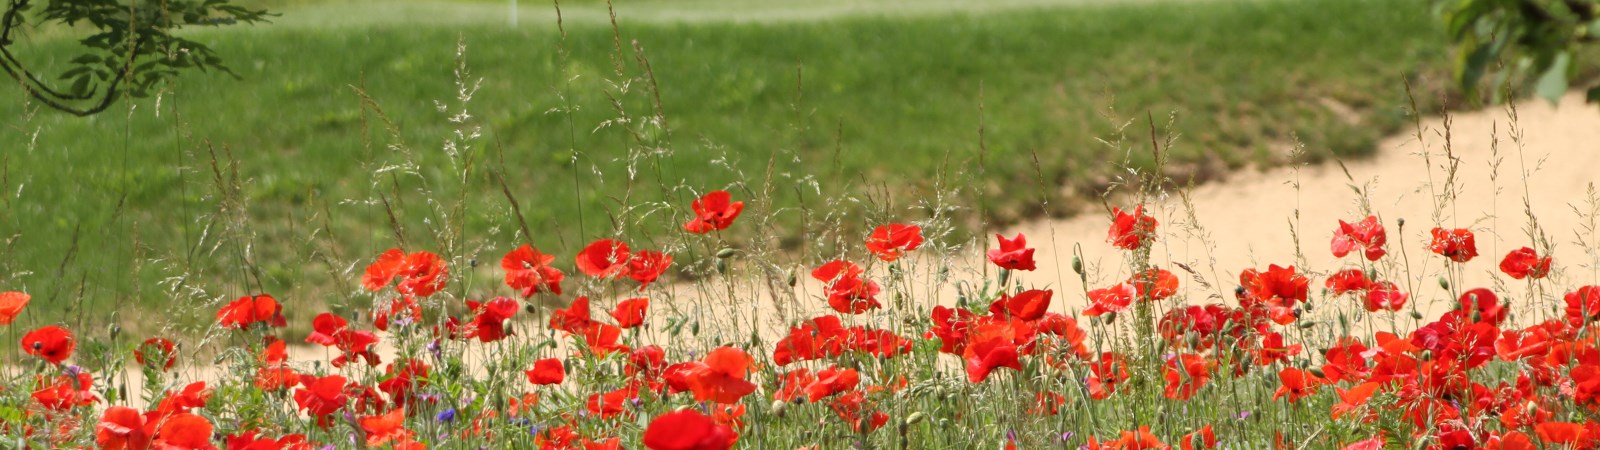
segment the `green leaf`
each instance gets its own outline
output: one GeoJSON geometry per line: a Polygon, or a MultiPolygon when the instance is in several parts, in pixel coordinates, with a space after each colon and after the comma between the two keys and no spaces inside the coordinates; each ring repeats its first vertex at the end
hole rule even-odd
{"type": "Polygon", "coordinates": [[[1559,52],[1535,83],[1535,93],[1553,104],[1558,103],[1562,95],[1564,95],[1569,86],[1568,73],[1571,57],[1567,51],[1559,52]]]}

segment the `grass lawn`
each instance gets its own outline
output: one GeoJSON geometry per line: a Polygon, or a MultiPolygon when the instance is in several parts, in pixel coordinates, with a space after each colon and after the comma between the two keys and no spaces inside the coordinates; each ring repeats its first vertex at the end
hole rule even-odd
{"type": "MultiPolygon", "coordinates": [[[[529,15],[516,29],[497,16],[504,3],[462,5],[466,19],[431,16],[362,21],[371,8],[294,2],[277,24],[194,33],[223,55],[240,78],[216,74],[185,76],[158,98],[125,102],[94,118],[79,120],[24,104],[19,90],[5,89],[0,138],[0,288],[29,291],[37,298],[23,324],[114,320],[139,326],[160,319],[205,324],[216,301],[261,291],[295,304],[330,304],[360,288],[337,283],[404,234],[408,247],[435,250],[456,261],[493,263],[519,240],[568,256],[597,235],[645,236],[679,223],[694,194],[723,187],[771,206],[843,211],[837,222],[858,227],[877,214],[913,217],[932,213],[917,201],[946,190],[968,225],[1071,210],[1115,179],[1108,160],[1150,165],[1147,150],[1123,153],[1097,139],[1115,139],[1124,122],[1134,143],[1147,137],[1147,115],[1179,137],[1172,165],[1206,177],[1249,164],[1278,164],[1297,136],[1313,158],[1360,156],[1403,122],[1407,78],[1427,89],[1444,84],[1449,57],[1435,21],[1422,4],[1371,0],[1312,0],[1052,6],[1005,2],[992,13],[962,7],[947,13],[893,14],[886,8],[813,20],[737,20],[764,14],[727,12],[724,20],[665,20],[660,2],[622,2],[617,37],[594,2],[576,2],[563,34],[547,19],[546,2],[522,2],[529,15]],[[469,84],[481,80],[461,123],[454,64],[458,39],[465,44],[469,84]],[[502,190],[502,177],[533,237],[525,238],[502,190]]],[[[71,47],[68,41],[31,42],[23,58],[43,62],[71,47]]],[[[789,209],[771,217],[795,227],[804,213],[789,209]]],[[[776,1],[723,10],[776,11],[776,1]]]]}

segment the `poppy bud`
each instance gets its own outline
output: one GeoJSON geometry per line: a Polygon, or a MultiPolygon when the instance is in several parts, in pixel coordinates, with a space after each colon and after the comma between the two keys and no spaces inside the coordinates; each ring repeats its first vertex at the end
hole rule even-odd
{"type": "Polygon", "coordinates": [[[109,334],[111,339],[116,339],[120,334],[121,330],[120,326],[116,324],[109,325],[109,334]]]}
{"type": "Polygon", "coordinates": [[[1474,309],[1471,314],[1471,320],[1475,323],[1481,321],[1481,314],[1479,310],[1474,309]]]}
{"type": "Polygon", "coordinates": [[[797,282],[797,277],[795,271],[789,270],[791,271],[787,271],[787,285],[792,288],[796,286],[797,282]]]}
{"type": "Polygon", "coordinates": [[[1320,323],[1313,321],[1308,321],[1299,324],[1298,327],[1302,329],[1309,329],[1315,327],[1320,323]]]}
{"type": "Polygon", "coordinates": [[[1307,301],[1303,304],[1305,311],[1313,311],[1314,309],[1312,302],[1308,301],[1307,301]]]}
{"type": "Polygon", "coordinates": [[[1403,218],[1397,218],[1397,226],[1403,228],[1405,223],[1405,219],[1403,218]]]}
{"type": "Polygon", "coordinates": [[[524,309],[527,313],[532,314],[538,314],[538,309],[536,305],[531,303],[526,303],[528,304],[524,304],[524,309]]]}
{"type": "Polygon", "coordinates": [[[727,270],[727,265],[725,259],[718,259],[716,263],[716,269],[719,274],[726,274],[727,270]]]}
{"type": "Polygon", "coordinates": [[[1439,286],[1443,289],[1448,290],[1450,289],[1450,284],[1448,280],[1444,276],[1440,276],[1438,279],[1439,286]]]}
{"type": "Polygon", "coordinates": [[[1424,317],[1420,312],[1416,311],[1412,311],[1410,314],[1411,317],[1416,320],[1422,320],[1424,317]]]}
{"type": "Polygon", "coordinates": [[[716,257],[723,259],[729,258],[735,255],[736,251],[735,249],[730,247],[731,248],[724,248],[720,250],[716,253],[716,257]]]}
{"type": "Polygon", "coordinates": [[[1312,367],[1309,371],[1312,375],[1320,379],[1325,379],[1326,377],[1325,372],[1318,368],[1312,367]]]}
{"type": "Polygon", "coordinates": [[[1081,258],[1075,255],[1072,261],[1072,268],[1074,272],[1080,276],[1084,274],[1082,261],[1081,258]]]}
{"type": "Polygon", "coordinates": [[[691,332],[694,336],[698,336],[700,331],[700,324],[697,320],[691,323],[691,332]]]}
{"type": "Polygon", "coordinates": [[[753,330],[750,335],[751,347],[754,348],[761,347],[762,341],[758,333],[753,330]]]}
{"type": "Polygon", "coordinates": [[[923,420],[925,416],[922,412],[918,411],[910,414],[905,420],[905,425],[913,425],[923,420]]]}
{"type": "Polygon", "coordinates": [[[1431,361],[1433,355],[1431,350],[1423,350],[1419,356],[1421,361],[1431,361]]]}
{"type": "Polygon", "coordinates": [[[1378,275],[1375,266],[1367,269],[1366,277],[1370,280],[1378,280],[1378,275]]]}
{"type": "Polygon", "coordinates": [[[1117,317],[1117,313],[1113,312],[1109,312],[1101,316],[1105,324],[1110,324],[1114,323],[1117,317]]]}
{"type": "Polygon", "coordinates": [[[770,414],[782,418],[786,413],[787,407],[787,403],[781,400],[775,400],[771,405],[770,410],[770,414]]]}
{"type": "Polygon", "coordinates": [[[469,267],[474,268],[478,267],[478,262],[475,258],[469,260],[469,267]]]}

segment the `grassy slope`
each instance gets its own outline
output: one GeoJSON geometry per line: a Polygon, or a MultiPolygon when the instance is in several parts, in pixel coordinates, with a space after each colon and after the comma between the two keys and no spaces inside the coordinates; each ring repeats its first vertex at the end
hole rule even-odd
{"type": "MultiPolygon", "coordinates": [[[[13,239],[0,255],[0,288],[26,289],[40,298],[27,321],[98,320],[118,301],[160,307],[263,290],[295,302],[331,302],[350,287],[330,291],[330,276],[396,244],[378,195],[391,200],[416,249],[448,247],[420,237],[441,221],[424,198],[466,199],[465,233],[472,241],[451,257],[492,261],[519,240],[498,186],[484,169],[464,180],[449,181],[456,171],[439,146],[452,128],[433,100],[451,103],[454,41],[465,39],[472,76],[484,80],[469,108],[486,132],[470,153],[479,168],[501,168],[494,143],[502,144],[504,167],[540,248],[565,256],[607,229],[625,191],[629,156],[646,147],[671,147],[671,157],[637,158],[640,177],[629,205],[668,197],[680,212],[691,192],[720,188],[745,179],[757,190],[771,158],[780,205],[795,205],[801,174],[814,174],[823,195],[891,192],[899,206],[930,195],[942,170],[957,184],[977,178],[980,89],[988,150],[982,180],[992,217],[1004,220],[1037,212],[1040,204],[1033,155],[1046,181],[1085,188],[1110,182],[1105,161],[1123,159],[1094,138],[1113,136],[1115,127],[1101,115],[1113,107],[1120,121],[1177,111],[1177,160],[1197,167],[1269,162],[1295,134],[1313,156],[1360,155],[1400,122],[1404,77],[1443,73],[1446,51],[1426,10],[1409,2],[1315,1],[1140,5],[1006,11],[1001,13],[721,24],[621,20],[622,43],[636,41],[647,50],[672,134],[652,133],[640,144],[621,127],[597,128],[617,115],[606,94],[617,95],[635,119],[647,118],[652,98],[631,50],[624,60],[629,91],[616,89],[611,29],[595,22],[568,22],[569,65],[563,68],[556,31],[544,23],[511,30],[501,24],[313,27],[269,26],[197,34],[225,55],[243,79],[206,75],[184,77],[164,98],[83,121],[45,112],[25,121],[19,100],[4,104],[7,180],[0,235],[13,239]],[[204,141],[229,148],[238,165],[238,192],[217,188],[204,141]],[[401,131],[391,140],[352,93],[351,84],[363,84],[401,131]],[[384,146],[404,142],[419,168],[417,176],[374,177],[374,171],[409,159],[384,146]],[[1329,103],[1346,104],[1361,116],[1357,124],[1330,108],[1329,103]],[[430,180],[430,193],[418,194],[422,179],[430,180]],[[795,87],[803,69],[803,96],[795,87]]],[[[626,221],[634,236],[679,220],[657,215],[626,221]]],[[[48,42],[31,53],[41,59],[64,44],[48,42]]],[[[156,317],[163,308],[146,308],[121,320],[156,317]]],[[[205,317],[207,309],[194,307],[166,317],[205,317]]],[[[905,219],[921,212],[861,208],[905,219]]],[[[956,202],[975,205],[976,190],[965,189],[956,202]]]]}

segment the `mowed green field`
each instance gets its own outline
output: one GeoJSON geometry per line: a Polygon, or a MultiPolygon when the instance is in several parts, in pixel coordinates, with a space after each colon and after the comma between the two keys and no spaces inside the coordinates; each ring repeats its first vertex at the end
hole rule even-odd
{"type": "MultiPolygon", "coordinates": [[[[1449,55],[1435,20],[1422,4],[1376,0],[1222,1],[1059,5],[1071,2],[996,1],[993,10],[965,6],[912,14],[888,6],[860,9],[838,0],[825,15],[767,1],[720,9],[666,2],[619,2],[615,35],[601,2],[568,2],[562,32],[549,2],[520,2],[524,12],[515,29],[503,15],[507,4],[280,4],[287,9],[277,24],[191,32],[191,36],[219,51],[238,75],[187,74],[158,97],[117,104],[111,111],[81,120],[26,104],[15,88],[0,90],[0,290],[27,290],[36,297],[23,322],[207,322],[213,303],[254,292],[270,292],[292,305],[337,305],[354,300],[356,272],[384,248],[409,247],[444,252],[463,272],[472,260],[488,265],[523,241],[562,256],[563,263],[589,239],[619,233],[642,242],[677,226],[695,193],[724,188],[762,203],[757,209],[838,211],[837,224],[860,226],[887,214],[902,220],[930,215],[923,201],[947,191],[944,203],[968,226],[1069,210],[1116,180],[1111,160],[1150,165],[1148,120],[1177,137],[1173,165],[1204,177],[1250,164],[1284,163],[1284,151],[1298,138],[1312,158],[1360,156],[1406,121],[1405,82],[1417,84],[1425,108],[1447,82],[1449,55]],[[478,88],[465,106],[458,100],[457,43],[464,42],[467,83],[478,88]],[[1132,153],[1104,144],[1127,127],[1132,153]],[[512,212],[503,186],[517,199],[532,239],[512,212]]],[[[53,39],[29,41],[23,57],[47,66],[72,43],[53,39]]],[[[804,219],[816,222],[825,213],[782,210],[770,216],[799,239],[804,219]]],[[[463,296],[492,292],[495,278],[457,287],[463,296]]]]}

